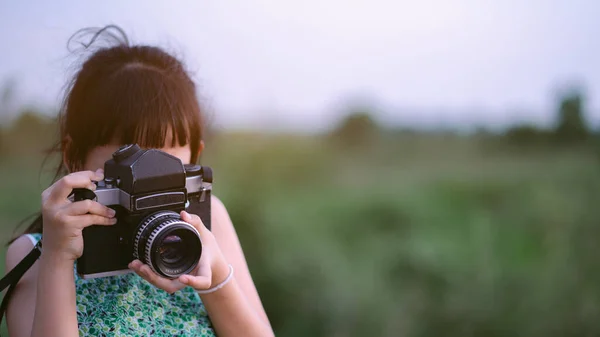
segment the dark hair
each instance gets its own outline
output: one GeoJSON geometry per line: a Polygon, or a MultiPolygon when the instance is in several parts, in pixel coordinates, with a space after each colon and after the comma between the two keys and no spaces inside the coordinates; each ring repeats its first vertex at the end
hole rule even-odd
{"type": "MultiPolygon", "coordinates": [[[[55,180],[69,171],[77,171],[82,169],[89,151],[100,145],[136,143],[143,147],[158,148],[166,146],[166,137],[171,136],[171,144],[183,146],[190,144],[192,154],[191,163],[196,163],[203,134],[203,121],[194,83],[179,60],[158,47],[143,45],[131,45],[125,33],[118,26],[111,25],[98,29],[85,28],[75,33],[69,40],[69,44],[76,38],[91,34],[90,42],[80,44],[89,52],[93,43],[104,36],[117,42],[116,45],[101,47],[94,51],[81,66],[66,88],[65,95],[58,117],[60,132],[60,138],[52,150],[62,153],[68,168],[62,161],[56,171],[55,180]]],[[[23,233],[42,233],[42,218],[39,214],[23,233]]]]}

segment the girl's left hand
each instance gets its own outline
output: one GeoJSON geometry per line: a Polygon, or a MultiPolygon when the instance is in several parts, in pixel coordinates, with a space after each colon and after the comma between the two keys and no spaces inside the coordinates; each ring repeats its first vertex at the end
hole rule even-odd
{"type": "Polygon", "coordinates": [[[196,268],[187,275],[183,275],[176,279],[168,279],[161,276],[152,271],[150,267],[139,260],[134,260],[129,264],[129,268],[133,270],[140,276],[150,283],[157,287],[166,291],[171,294],[189,285],[196,290],[205,290],[223,281],[227,276],[229,272],[229,268],[213,234],[206,228],[198,216],[182,211],[180,214],[183,221],[190,223],[199,231],[202,242],[202,252],[200,260],[196,268]]]}

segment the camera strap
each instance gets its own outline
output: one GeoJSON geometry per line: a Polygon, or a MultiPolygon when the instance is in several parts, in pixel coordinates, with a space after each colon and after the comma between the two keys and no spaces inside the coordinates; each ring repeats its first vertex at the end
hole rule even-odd
{"type": "Polygon", "coordinates": [[[8,290],[4,296],[0,305],[0,325],[2,322],[2,320],[6,311],[9,299],[17,284],[21,278],[25,273],[35,262],[39,257],[41,253],[42,244],[40,239],[37,243],[27,256],[24,257],[5,277],[0,280],[0,292],[8,287],[8,290]]]}

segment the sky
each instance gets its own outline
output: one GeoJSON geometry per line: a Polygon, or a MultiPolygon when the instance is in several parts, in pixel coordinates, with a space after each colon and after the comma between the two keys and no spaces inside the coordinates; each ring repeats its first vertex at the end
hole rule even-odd
{"type": "Polygon", "coordinates": [[[554,120],[558,90],[572,83],[583,86],[587,101],[586,115],[595,125],[600,125],[600,28],[600,2],[593,0],[412,0],[284,0],[106,1],[0,1],[0,82],[15,78],[18,103],[49,107],[56,106],[70,70],[77,65],[76,55],[69,54],[65,42],[80,28],[117,24],[125,30],[133,42],[157,44],[181,57],[198,85],[201,102],[215,126],[226,128],[277,128],[306,129],[325,128],[339,119],[353,102],[368,103],[382,123],[418,126],[463,126],[484,125],[494,127],[523,122],[550,124],[554,120]]]}

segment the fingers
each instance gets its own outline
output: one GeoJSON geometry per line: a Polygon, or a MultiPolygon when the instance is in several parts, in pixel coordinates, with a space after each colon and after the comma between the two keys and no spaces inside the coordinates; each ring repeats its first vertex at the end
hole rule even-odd
{"type": "Polygon", "coordinates": [[[114,210],[95,201],[89,200],[83,200],[69,204],[60,210],[57,215],[65,219],[58,219],[65,223],[69,223],[81,228],[87,227],[91,225],[114,225],[118,220],[114,217],[116,213],[114,210]]]}
{"type": "Polygon", "coordinates": [[[138,260],[134,260],[129,264],[129,268],[135,271],[137,274],[148,282],[159,288],[164,290],[171,294],[181,289],[186,286],[190,286],[195,289],[201,290],[210,288],[212,280],[211,274],[199,276],[187,275],[181,275],[178,279],[172,280],[162,277],[152,271],[150,267],[138,260]]]}
{"type": "Polygon", "coordinates": [[[104,216],[89,214],[85,215],[82,215],[71,217],[73,223],[78,226],[82,228],[87,227],[93,225],[113,225],[117,223],[117,218],[109,218],[104,216]]]}
{"type": "Polygon", "coordinates": [[[135,271],[137,274],[148,282],[159,288],[164,290],[171,294],[185,286],[177,280],[171,280],[160,276],[152,271],[149,266],[144,264],[138,260],[134,260],[129,264],[129,268],[135,271]]]}
{"type": "Polygon", "coordinates": [[[179,281],[183,284],[190,286],[195,289],[198,290],[202,290],[209,289],[211,285],[212,279],[211,275],[207,276],[197,276],[187,275],[183,275],[179,277],[179,281]]]}
{"type": "MultiPolygon", "coordinates": [[[[66,225],[69,227],[82,228],[87,227],[91,225],[111,225],[116,224],[117,218],[110,216],[101,215],[95,214],[82,214],[84,215],[74,214],[69,212],[69,207],[67,206],[61,209],[55,211],[48,215],[49,222],[47,223],[52,223],[66,225]]],[[[75,204],[71,204],[70,206],[75,204]]]]}
{"type": "Polygon", "coordinates": [[[81,171],[72,173],[62,178],[52,185],[49,190],[45,191],[43,195],[48,201],[59,202],[63,201],[67,198],[74,188],[85,188],[93,190],[96,188],[93,182],[103,179],[103,173],[100,169],[95,172],[91,171],[81,171]]]}
{"type": "Polygon", "coordinates": [[[72,203],[65,207],[65,213],[69,215],[83,215],[88,213],[98,215],[109,218],[115,217],[116,211],[95,201],[91,200],[82,200],[72,203]]]}
{"type": "Polygon", "coordinates": [[[185,221],[191,224],[200,232],[201,232],[208,229],[204,226],[204,225],[200,217],[194,214],[190,214],[185,211],[181,211],[180,215],[184,221],[185,221]]]}

